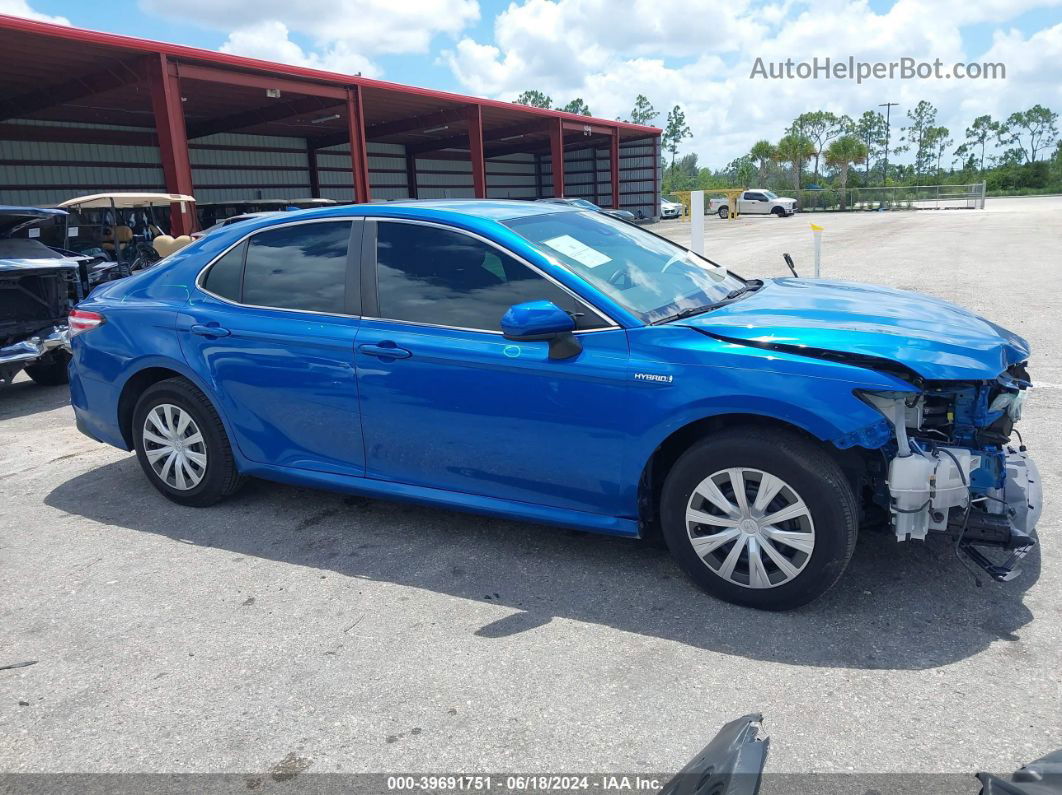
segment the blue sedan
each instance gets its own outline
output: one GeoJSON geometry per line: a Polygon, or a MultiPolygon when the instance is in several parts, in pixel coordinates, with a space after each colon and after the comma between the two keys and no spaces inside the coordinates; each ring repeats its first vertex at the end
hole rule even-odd
{"type": "Polygon", "coordinates": [[[720,598],[761,608],[784,609],[806,603],[833,586],[847,566],[861,525],[884,527],[903,542],[946,533],[991,575],[1004,580],[1033,542],[1040,497],[1034,462],[1008,444],[1029,384],[1026,341],[960,308],[911,293],[856,284],[801,279],[749,280],[640,227],[596,213],[544,203],[493,201],[434,201],[335,207],[254,219],[215,231],[141,274],[99,287],[71,315],[71,392],[78,428],[92,438],[136,453],[147,479],[165,496],[182,505],[208,506],[234,493],[246,476],[629,536],[660,534],[685,572],[704,589],[720,598]],[[1009,563],[993,564],[984,549],[1012,552],[1009,563]]]}

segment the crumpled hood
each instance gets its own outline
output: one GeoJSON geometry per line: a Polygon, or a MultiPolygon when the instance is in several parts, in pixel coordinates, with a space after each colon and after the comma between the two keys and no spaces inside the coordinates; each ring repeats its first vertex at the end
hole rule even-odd
{"type": "Polygon", "coordinates": [[[725,339],[766,347],[775,345],[787,350],[805,348],[895,361],[929,380],[991,380],[1012,364],[1028,359],[1029,345],[1023,338],[958,306],[916,293],[865,284],[836,281],[783,278],[766,281],[759,291],[717,309],[677,322],[725,339]]]}

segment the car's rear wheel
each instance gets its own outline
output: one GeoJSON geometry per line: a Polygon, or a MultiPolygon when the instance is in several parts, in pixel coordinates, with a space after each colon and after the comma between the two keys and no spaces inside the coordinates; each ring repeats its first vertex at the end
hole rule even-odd
{"type": "Polygon", "coordinates": [[[713,435],[692,446],[673,466],[664,485],[661,504],[661,522],[666,543],[683,570],[704,590],[726,601],[762,609],[783,610],[806,604],[826,592],[839,580],[853,552],[858,530],[856,500],[850,485],[835,461],[813,442],[791,432],[750,428],[713,435]]]}
{"type": "Polygon", "coordinates": [[[132,430],[137,457],[146,476],[160,492],[173,501],[183,505],[202,507],[214,504],[237,490],[242,482],[222,422],[207,398],[192,383],[180,378],[160,382],[149,387],[141,396],[134,411],[132,430]]]}
{"type": "Polygon", "coordinates": [[[43,386],[58,386],[68,383],[69,379],[67,367],[71,357],[66,351],[54,350],[36,363],[25,368],[26,374],[37,384],[43,386]]]}
{"type": "Polygon", "coordinates": [[[728,207],[724,206],[719,208],[718,213],[719,218],[724,219],[729,218],[729,212],[728,207]]]}

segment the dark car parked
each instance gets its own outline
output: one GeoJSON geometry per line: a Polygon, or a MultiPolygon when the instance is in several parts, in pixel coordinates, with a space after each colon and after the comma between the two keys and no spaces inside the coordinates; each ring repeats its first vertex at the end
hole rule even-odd
{"type": "Polygon", "coordinates": [[[638,220],[638,216],[629,211],[620,209],[603,208],[585,199],[577,198],[560,197],[558,198],[549,198],[537,199],[536,201],[563,205],[579,209],[588,210],[599,212],[627,222],[634,222],[638,220]]]}
{"type": "Polygon", "coordinates": [[[61,223],[67,214],[64,210],[0,205],[0,385],[9,384],[22,369],[36,382],[43,385],[55,385],[67,382],[67,316],[73,306],[85,297],[94,285],[117,275],[113,263],[46,245],[41,242],[41,234],[51,224],[61,223]]]}

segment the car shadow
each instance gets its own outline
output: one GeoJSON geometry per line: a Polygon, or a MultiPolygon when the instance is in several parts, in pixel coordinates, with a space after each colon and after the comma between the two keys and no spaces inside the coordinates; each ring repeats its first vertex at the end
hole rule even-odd
{"type": "Polygon", "coordinates": [[[0,387],[0,420],[12,419],[50,411],[70,404],[70,393],[68,385],[54,386],[40,386],[23,375],[12,383],[0,387]]]}
{"type": "Polygon", "coordinates": [[[59,483],[45,498],[45,504],[70,514],[198,545],[334,572],[342,576],[383,581],[510,607],[515,612],[474,631],[479,638],[495,639],[535,629],[558,617],[597,624],[728,655],[798,665],[866,669],[928,669],[973,656],[995,642],[1015,642],[1033,616],[1023,603],[1023,593],[1041,573],[1038,549],[1028,555],[1022,576],[1002,586],[982,578],[980,588],[944,538],[898,545],[888,534],[863,533],[849,568],[839,585],[818,601],[793,612],[769,613],[730,605],[701,593],[680,573],[665,550],[649,543],[371,499],[296,488],[253,479],[230,500],[208,509],[183,508],[166,501],[145,480],[131,456],[59,483]]]}

